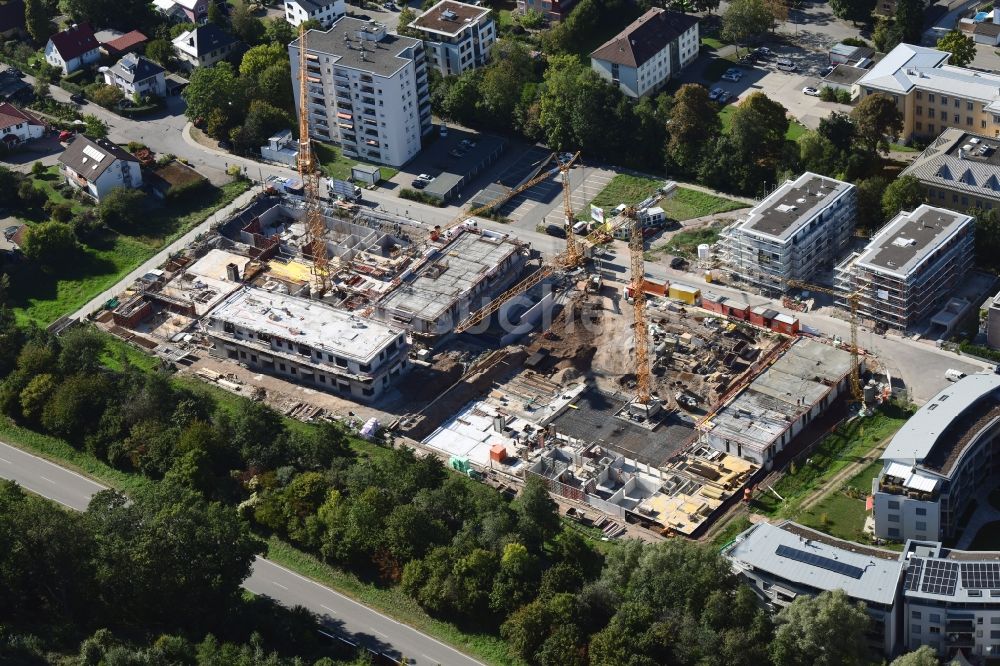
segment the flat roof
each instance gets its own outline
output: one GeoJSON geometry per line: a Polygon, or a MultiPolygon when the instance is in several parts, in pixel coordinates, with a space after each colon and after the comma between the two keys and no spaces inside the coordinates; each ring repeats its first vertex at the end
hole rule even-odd
{"type": "Polygon", "coordinates": [[[853,188],[851,184],[809,172],[805,172],[793,181],[787,181],[754,207],[739,225],[740,230],[753,232],[759,235],[784,241],[788,239],[842,194],[853,188]]]}
{"type": "Polygon", "coordinates": [[[407,312],[424,320],[435,321],[451,308],[453,304],[463,298],[481,281],[494,273],[505,260],[519,250],[519,246],[509,240],[463,230],[457,237],[433,256],[410,282],[405,282],[381,301],[380,305],[386,309],[407,312]]]}
{"type": "Polygon", "coordinates": [[[857,260],[856,265],[866,267],[872,270],[904,277],[914,272],[933,252],[966,226],[973,224],[973,219],[968,215],[922,204],[912,212],[901,211],[873,237],[857,260]]]}
{"type": "Polygon", "coordinates": [[[903,462],[908,464],[921,463],[931,455],[942,433],[971,407],[989,397],[1000,389],[1000,375],[992,374],[973,374],[951,384],[936,395],[919,409],[902,427],[894,436],[883,453],[882,460],[903,462]]]}
{"type": "Polygon", "coordinates": [[[401,335],[401,331],[317,301],[246,287],[233,293],[218,305],[209,317],[257,332],[262,332],[317,349],[326,351],[364,363],[369,361],[401,335]]]}
{"type": "Polygon", "coordinates": [[[476,23],[490,12],[489,8],[458,2],[454,0],[441,0],[419,16],[413,21],[412,26],[427,32],[450,36],[454,36],[476,23]]]}
{"type": "Polygon", "coordinates": [[[849,542],[838,540],[795,524],[774,525],[764,522],[756,525],[741,534],[726,552],[725,556],[739,566],[749,566],[778,578],[819,591],[840,589],[853,599],[891,606],[896,598],[903,567],[900,554],[871,548],[863,548],[849,542]]]}
{"type": "MultiPolygon", "coordinates": [[[[385,77],[391,76],[410,63],[412,59],[399,55],[406,49],[415,47],[421,44],[420,40],[387,33],[379,40],[373,39],[386,28],[375,21],[365,21],[345,16],[338,19],[326,32],[314,29],[308,31],[306,35],[307,52],[327,54],[338,58],[335,64],[369,72],[385,77]],[[365,39],[358,37],[363,33],[370,36],[365,39]]],[[[297,37],[289,46],[297,48],[299,41],[297,37]]]]}
{"type": "Polygon", "coordinates": [[[845,85],[850,85],[855,83],[869,72],[867,69],[857,67],[846,64],[839,64],[829,73],[822,80],[845,85]]]}

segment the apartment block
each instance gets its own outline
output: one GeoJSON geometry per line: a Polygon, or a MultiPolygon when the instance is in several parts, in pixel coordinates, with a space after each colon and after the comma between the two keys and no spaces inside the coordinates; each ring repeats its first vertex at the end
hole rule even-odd
{"type": "MultiPolygon", "coordinates": [[[[343,16],[327,31],[309,30],[306,40],[309,130],[312,138],[340,146],[347,157],[397,167],[412,159],[421,150],[421,138],[432,130],[430,97],[423,45],[420,40],[387,33],[384,24],[343,16]]],[[[299,39],[289,45],[292,80],[297,107],[299,103],[299,39]]]]}
{"type": "Polygon", "coordinates": [[[698,58],[700,46],[698,18],[694,16],[652,7],[621,32],[591,53],[591,67],[598,75],[618,86],[625,95],[635,99],[655,93],[662,88],[671,77],[698,58]]]}
{"type": "Polygon", "coordinates": [[[402,331],[317,301],[245,286],[225,298],[209,315],[205,323],[206,332],[213,344],[211,355],[238,361],[255,370],[288,378],[314,388],[338,392],[356,401],[373,402],[408,368],[406,335],[402,331]]]}
{"type": "Polygon", "coordinates": [[[328,27],[346,14],[346,5],[344,0],[286,0],[284,7],[286,21],[296,27],[307,20],[315,20],[325,27],[328,27]]]}
{"type": "Polygon", "coordinates": [[[889,329],[906,331],[925,319],[939,307],[961,281],[972,265],[974,248],[974,219],[968,215],[924,204],[911,212],[902,211],[881,229],[861,252],[854,252],[835,268],[835,285],[845,294],[858,293],[858,311],[861,316],[889,329]]]}
{"type": "Polygon", "coordinates": [[[786,181],[752,209],[744,218],[738,220],[723,231],[719,244],[723,264],[732,277],[766,293],[784,293],[790,280],[808,281],[820,268],[832,264],[850,239],[855,225],[857,201],[856,188],[849,183],[806,172],[793,181],[786,181]]]}
{"type": "Polygon", "coordinates": [[[931,204],[961,212],[967,211],[971,208],[990,209],[1000,205],[1000,140],[954,128],[945,129],[903,172],[900,176],[913,176],[926,188],[927,199],[931,204]]]}
{"type": "Polygon", "coordinates": [[[497,37],[496,27],[489,8],[448,0],[442,0],[420,15],[411,26],[420,33],[423,40],[429,66],[434,67],[443,75],[457,75],[485,64],[497,37]]]}
{"type": "Polygon", "coordinates": [[[948,128],[957,128],[991,137],[1000,137],[1000,75],[987,72],[949,65],[950,53],[936,49],[901,43],[875,65],[858,82],[861,97],[881,93],[892,98],[903,115],[904,121],[900,139],[906,141],[914,136],[933,137],[948,128]]]}

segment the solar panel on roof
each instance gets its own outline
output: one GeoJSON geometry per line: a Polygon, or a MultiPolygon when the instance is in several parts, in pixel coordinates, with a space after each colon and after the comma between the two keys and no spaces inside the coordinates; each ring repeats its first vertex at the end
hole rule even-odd
{"type": "Polygon", "coordinates": [[[834,559],[818,555],[783,545],[779,545],[775,551],[778,556],[784,557],[853,578],[860,579],[863,575],[864,569],[844,563],[834,559]]]}
{"type": "Polygon", "coordinates": [[[962,580],[962,585],[967,588],[992,589],[1000,588],[1000,562],[970,562],[960,564],[962,580]]]}
{"type": "Polygon", "coordinates": [[[927,560],[925,567],[925,572],[922,580],[921,591],[926,593],[950,596],[954,595],[957,586],[959,568],[958,563],[939,560],[927,560]]]}
{"type": "Polygon", "coordinates": [[[920,558],[912,558],[907,569],[905,581],[904,585],[906,590],[914,591],[918,589],[918,588],[923,567],[923,560],[920,558]]]}

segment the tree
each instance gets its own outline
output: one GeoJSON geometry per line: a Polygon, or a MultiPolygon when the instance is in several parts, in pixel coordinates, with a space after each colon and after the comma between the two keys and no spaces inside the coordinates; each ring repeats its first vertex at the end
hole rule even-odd
{"type": "Polygon", "coordinates": [[[901,655],[892,661],[890,666],[941,666],[935,649],[928,645],[922,645],[915,651],[901,655]]]}
{"type": "Polygon", "coordinates": [[[109,129],[106,123],[96,116],[92,114],[88,114],[83,117],[84,124],[84,132],[88,137],[96,139],[107,137],[109,129]]]}
{"type": "Polygon", "coordinates": [[[876,23],[872,35],[873,46],[880,52],[889,52],[902,41],[901,31],[896,22],[884,16],[877,16],[876,23]]]}
{"type": "Polygon", "coordinates": [[[46,268],[51,269],[72,260],[76,256],[79,246],[71,226],[63,223],[50,221],[28,227],[22,247],[25,256],[46,268]]]}
{"type": "Polygon", "coordinates": [[[976,46],[973,38],[965,35],[955,28],[937,40],[936,49],[951,53],[948,63],[960,67],[964,67],[973,61],[976,56],[976,46]]]}
{"type": "Polygon", "coordinates": [[[855,126],[856,134],[864,149],[869,155],[874,155],[878,150],[887,155],[891,143],[903,128],[903,117],[896,104],[891,97],[880,93],[876,93],[863,98],[851,113],[855,126]]]}
{"type": "Polygon", "coordinates": [[[7,167],[0,165],[0,205],[11,205],[17,202],[18,198],[17,192],[19,179],[16,173],[7,167]]]}
{"type": "Polygon", "coordinates": [[[230,11],[230,25],[234,34],[245,43],[252,46],[261,42],[265,35],[266,30],[264,24],[250,13],[249,6],[245,0],[233,0],[230,11]]]}
{"type": "Polygon", "coordinates": [[[36,179],[39,178],[46,173],[47,167],[40,161],[35,161],[32,165],[31,169],[31,173],[36,179]]]}
{"type": "Polygon", "coordinates": [[[896,4],[895,19],[895,25],[899,33],[900,41],[913,44],[921,44],[926,6],[922,0],[898,0],[896,4]]]}
{"type": "Polygon", "coordinates": [[[108,378],[99,373],[92,375],[74,375],[63,380],[59,385],[42,412],[41,422],[46,431],[76,444],[81,444],[96,428],[108,402],[112,397],[113,388],[108,378]]]}
{"type": "Polygon", "coordinates": [[[888,183],[882,176],[876,176],[856,182],[857,192],[858,227],[863,230],[874,231],[881,227],[885,220],[883,216],[882,199],[888,183]]]}
{"type": "Polygon", "coordinates": [[[411,27],[413,22],[416,18],[416,14],[408,4],[400,10],[398,17],[398,26],[397,30],[399,35],[417,38],[420,33],[415,29],[411,27]]]}
{"type": "Polygon", "coordinates": [[[835,15],[842,19],[851,21],[853,25],[869,20],[875,8],[875,3],[871,0],[830,0],[830,6],[835,15]]]}
{"type": "Polygon", "coordinates": [[[897,178],[886,187],[881,201],[883,213],[886,219],[890,219],[901,211],[911,211],[924,202],[926,197],[926,191],[918,179],[908,175],[897,178]]]}
{"type": "Polygon", "coordinates": [[[93,327],[78,325],[67,330],[59,337],[60,349],[58,360],[59,370],[64,376],[79,373],[97,373],[103,364],[102,357],[106,349],[105,340],[93,327]]]}
{"type": "Polygon", "coordinates": [[[705,87],[695,84],[683,84],[677,92],[669,115],[669,138],[666,150],[670,159],[684,171],[690,173],[696,169],[700,161],[707,142],[717,136],[721,130],[721,122],[705,87]]]}
{"type": "Polygon", "coordinates": [[[196,68],[190,78],[190,82],[182,94],[187,104],[187,116],[192,119],[207,119],[211,113],[216,112],[221,116],[225,130],[232,125],[235,119],[242,117],[245,107],[244,87],[237,76],[231,64],[227,62],[221,62],[211,67],[196,68]]]}
{"type": "Polygon", "coordinates": [[[805,170],[829,176],[835,176],[838,169],[839,153],[834,145],[824,136],[818,132],[809,131],[803,134],[797,140],[799,148],[799,158],[801,167],[805,170]]]}
{"type": "Polygon", "coordinates": [[[171,42],[165,39],[159,38],[148,42],[145,49],[145,56],[150,59],[163,66],[167,66],[173,60],[174,54],[173,48],[171,42]]]}
{"type": "Polygon", "coordinates": [[[294,40],[296,35],[295,30],[283,17],[277,17],[269,19],[265,23],[265,38],[269,41],[281,45],[284,49],[290,42],[294,40]]]}
{"type": "Polygon", "coordinates": [[[139,225],[143,218],[142,203],[144,197],[140,190],[119,187],[113,189],[104,196],[98,206],[98,217],[105,226],[123,233],[129,232],[139,225]]]}
{"type": "Polygon", "coordinates": [[[518,543],[510,543],[505,546],[500,562],[500,566],[490,594],[490,605],[493,610],[505,616],[533,599],[536,594],[540,571],[540,566],[537,557],[529,553],[526,547],[518,543]]]}
{"type": "Polygon", "coordinates": [[[518,516],[518,529],[525,545],[530,549],[536,551],[540,549],[544,543],[558,532],[560,524],[557,503],[548,495],[548,490],[544,483],[539,477],[533,475],[528,477],[521,493],[512,504],[518,516]]]}
{"type": "Polygon", "coordinates": [[[860,666],[869,662],[865,636],[870,619],[861,604],[853,605],[843,590],[823,591],[816,597],[800,596],[776,616],[777,628],[771,646],[771,653],[775,666],[860,666]]]}
{"type": "Polygon", "coordinates": [[[94,102],[108,109],[114,109],[116,105],[125,98],[124,92],[116,86],[104,84],[96,87],[90,96],[94,102]]]}
{"type": "Polygon", "coordinates": [[[26,28],[33,41],[37,44],[41,44],[45,42],[52,32],[51,19],[51,15],[44,6],[43,0],[25,0],[25,22],[26,28]]]}
{"type": "Polygon", "coordinates": [[[226,22],[220,7],[218,0],[209,0],[207,12],[207,21],[220,27],[224,27],[226,22]]]}
{"type": "Polygon", "coordinates": [[[764,0],[733,0],[722,16],[722,38],[737,45],[744,44],[769,30],[774,19],[774,15],[764,0]]]}
{"type": "Polygon", "coordinates": [[[549,65],[544,74],[544,85],[540,100],[540,116],[539,120],[545,134],[548,146],[558,149],[566,149],[576,146],[571,121],[573,106],[576,99],[577,83],[582,67],[575,56],[561,55],[549,57],[549,65]]]}
{"type": "Polygon", "coordinates": [[[817,130],[819,134],[828,140],[835,148],[843,153],[850,150],[855,137],[855,126],[849,114],[834,111],[828,116],[821,119],[817,130]]]}

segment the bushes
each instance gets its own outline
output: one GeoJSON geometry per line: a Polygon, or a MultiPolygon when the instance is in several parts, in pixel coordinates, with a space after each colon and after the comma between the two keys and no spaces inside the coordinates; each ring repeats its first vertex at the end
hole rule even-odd
{"type": "Polygon", "coordinates": [[[400,198],[414,201],[438,207],[443,207],[446,205],[444,201],[436,197],[411,188],[403,188],[399,194],[400,198]]]}

